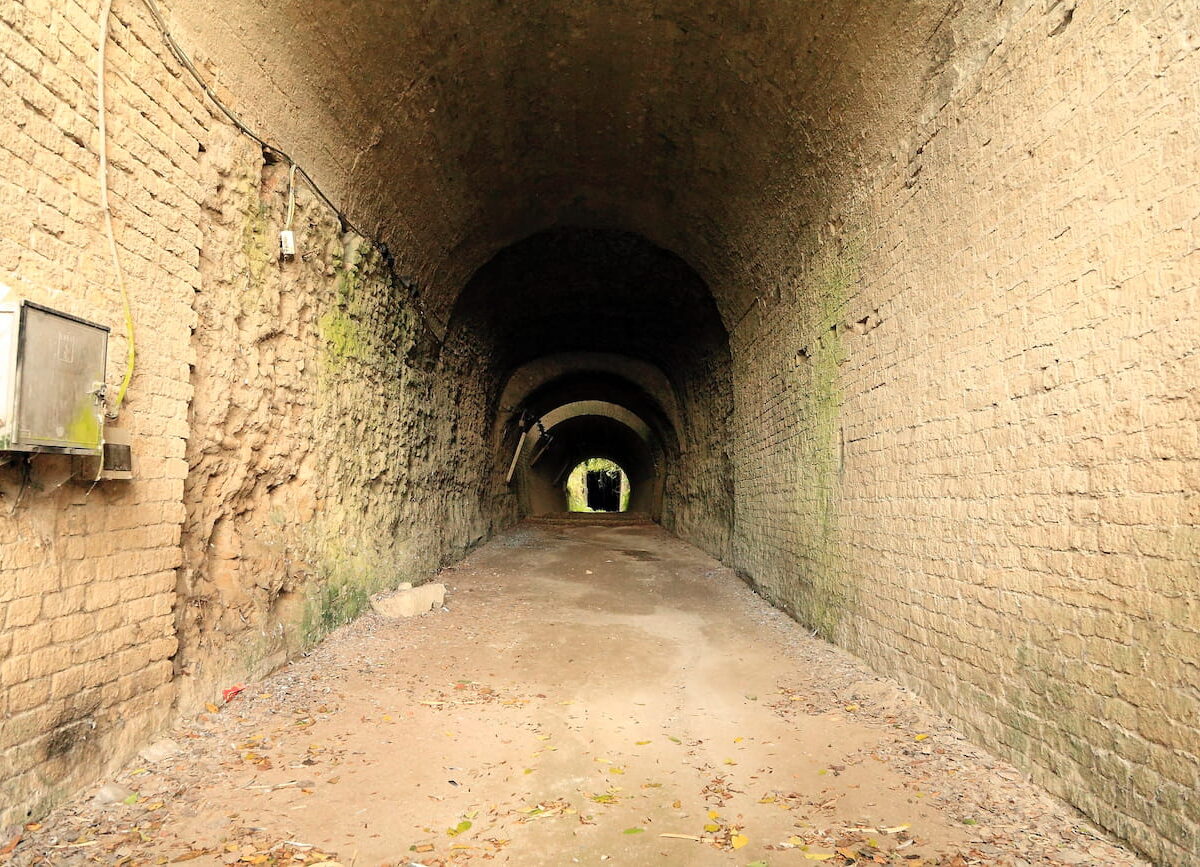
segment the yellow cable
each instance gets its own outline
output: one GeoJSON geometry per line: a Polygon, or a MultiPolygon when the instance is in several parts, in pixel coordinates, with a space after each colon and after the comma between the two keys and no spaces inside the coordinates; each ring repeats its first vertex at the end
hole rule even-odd
{"type": "Polygon", "coordinates": [[[119,412],[132,378],[136,357],[134,323],[125,276],[121,265],[113,227],[107,178],[108,170],[106,125],[105,88],[106,48],[108,40],[110,14],[113,0],[105,0],[99,18],[99,49],[97,63],[98,129],[98,149],[99,157],[98,178],[101,209],[111,257],[122,299],[127,339],[127,360],[125,373],[116,397],[108,413],[114,419],[119,412]]]}

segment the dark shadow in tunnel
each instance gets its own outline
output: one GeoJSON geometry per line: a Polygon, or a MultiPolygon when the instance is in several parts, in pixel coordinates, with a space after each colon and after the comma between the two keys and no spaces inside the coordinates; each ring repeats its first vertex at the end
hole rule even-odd
{"type": "Polygon", "coordinates": [[[727,423],[733,409],[728,338],[708,286],[682,259],[634,234],[598,228],[558,228],[536,234],[501,251],[474,275],[458,298],[447,342],[448,358],[487,404],[491,463],[490,500],[504,522],[566,508],[563,475],[585,457],[605,456],[625,468],[634,493],[629,509],[642,511],[719,557],[728,558],[733,507],[727,423]],[[538,422],[565,406],[600,401],[620,408],[620,412],[582,412],[538,426],[538,422]],[[635,422],[617,417],[626,412],[635,422]]]}
{"type": "Polygon", "coordinates": [[[531,450],[521,481],[520,492],[529,515],[548,514],[567,511],[566,483],[569,473],[581,462],[589,458],[601,458],[611,461],[624,469],[630,486],[629,510],[646,514],[656,519],[661,516],[663,487],[661,469],[665,462],[661,449],[652,432],[636,424],[638,420],[598,414],[609,410],[600,402],[584,402],[560,408],[572,414],[577,406],[579,414],[573,414],[548,427],[544,451],[531,450]]]}

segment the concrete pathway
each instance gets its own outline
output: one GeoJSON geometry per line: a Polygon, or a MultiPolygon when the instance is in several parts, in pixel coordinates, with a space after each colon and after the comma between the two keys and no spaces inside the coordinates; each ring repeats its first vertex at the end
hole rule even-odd
{"type": "Polygon", "coordinates": [[[441,575],[448,586],[447,610],[393,622],[371,614],[334,635],[312,654],[246,691],[215,713],[205,712],[172,733],[181,752],[156,762],[138,761],[114,780],[134,797],[103,807],[82,798],[31,831],[12,856],[20,864],[117,863],[438,865],[451,863],[668,865],[927,864],[1126,864],[1139,862],[1006,767],[970,746],[908,694],[807,633],[765,603],[720,564],[648,523],[584,518],[525,523],[441,575]]]}

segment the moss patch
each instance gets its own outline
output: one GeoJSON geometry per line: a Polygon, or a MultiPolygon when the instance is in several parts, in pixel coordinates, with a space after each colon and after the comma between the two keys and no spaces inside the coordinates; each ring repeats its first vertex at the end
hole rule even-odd
{"type": "Polygon", "coordinates": [[[786,602],[795,618],[827,640],[835,640],[840,623],[852,606],[853,588],[845,569],[838,534],[838,515],[842,461],[841,413],[843,401],[839,368],[846,357],[841,321],[851,292],[859,278],[862,244],[854,241],[838,249],[824,250],[811,265],[801,285],[805,303],[813,313],[808,330],[811,338],[798,354],[795,387],[799,403],[797,462],[795,542],[801,569],[786,602]]]}
{"type": "Polygon", "coordinates": [[[373,370],[396,359],[403,350],[396,342],[397,334],[409,335],[413,332],[412,312],[401,303],[394,290],[382,255],[369,243],[358,241],[348,244],[343,254],[332,257],[335,273],[335,292],[330,307],[320,318],[318,323],[325,350],[324,359],[328,372],[336,376],[357,365],[365,365],[373,370]]]}
{"type": "Polygon", "coordinates": [[[314,580],[307,590],[300,628],[300,638],[303,648],[311,647],[336,628],[351,622],[370,607],[370,596],[383,591],[393,589],[403,580],[401,575],[370,562],[366,557],[347,554],[337,551],[335,545],[320,567],[314,580]]]}
{"type": "Polygon", "coordinates": [[[274,262],[274,245],[270,238],[269,210],[262,202],[256,201],[246,208],[242,234],[242,252],[245,258],[250,289],[258,290],[263,287],[268,269],[274,262]]]}

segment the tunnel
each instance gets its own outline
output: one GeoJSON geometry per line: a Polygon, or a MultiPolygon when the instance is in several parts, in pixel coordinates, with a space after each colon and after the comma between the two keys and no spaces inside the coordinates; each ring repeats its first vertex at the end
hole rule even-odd
{"type": "Polygon", "coordinates": [[[626,469],[631,486],[631,508],[683,534],[714,531],[706,543],[716,555],[728,558],[732,511],[732,473],[728,457],[732,389],[728,338],[709,289],[692,268],[674,255],[631,233],[591,228],[569,227],[542,232],[511,245],[478,270],[461,293],[450,321],[442,363],[454,366],[488,384],[485,424],[492,433],[489,475],[492,498],[518,517],[566,511],[566,475],[585,458],[606,457],[626,469]]]}
{"type": "MultiPolygon", "coordinates": [[[[25,827],[175,721],[200,713],[226,691],[309,655],[399,587],[435,583],[449,575],[487,546],[651,531],[705,558],[697,593],[729,576],[801,630],[901,684],[979,744],[1156,862],[1185,865],[1200,857],[1196,591],[1198,430],[1196,100],[1200,63],[1193,4],[1060,0],[662,0],[305,0],[6,0],[0,12],[0,316],[16,323],[27,301],[107,340],[82,394],[86,448],[28,447],[17,415],[56,390],[24,394],[22,334],[0,340],[0,761],[0,833],[25,827]],[[603,460],[620,474],[592,479],[597,511],[572,512],[571,474],[603,460]]],[[[613,634],[646,614],[649,597],[619,600],[613,634]]],[[[680,581],[665,622],[682,630],[693,621],[680,581]]],[[[68,332],[39,356],[79,364],[68,332]]],[[[858,698],[824,709],[852,718],[858,698]]],[[[537,624],[553,632],[553,604],[537,624]]]]}

